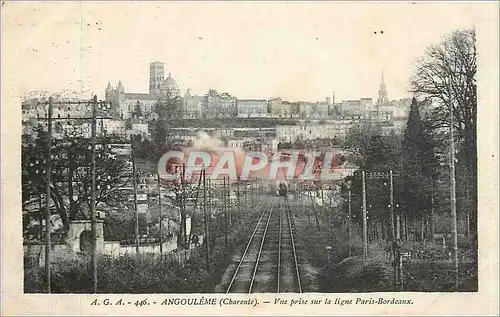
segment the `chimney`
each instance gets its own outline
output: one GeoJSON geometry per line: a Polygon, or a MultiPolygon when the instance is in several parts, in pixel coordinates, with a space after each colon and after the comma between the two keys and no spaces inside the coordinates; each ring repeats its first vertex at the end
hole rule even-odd
{"type": "Polygon", "coordinates": [[[335,91],[333,91],[332,96],[332,104],[335,104],[335,91]]]}

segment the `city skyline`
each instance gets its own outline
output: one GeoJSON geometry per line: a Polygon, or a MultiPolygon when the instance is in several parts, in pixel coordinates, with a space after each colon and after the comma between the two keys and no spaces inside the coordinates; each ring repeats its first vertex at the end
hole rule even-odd
{"type": "Polygon", "coordinates": [[[423,54],[425,47],[438,42],[441,36],[455,29],[471,27],[474,23],[474,15],[461,9],[460,3],[454,6],[409,4],[371,4],[360,6],[356,14],[352,14],[355,3],[258,3],[167,3],[158,4],[76,3],[38,6],[31,15],[26,14],[22,3],[15,3],[3,25],[16,24],[20,28],[10,34],[10,40],[23,43],[11,68],[19,67],[27,60],[39,60],[30,63],[35,74],[57,74],[57,76],[34,76],[30,73],[17,73],[11,86],[19,96],[28,91],[38,90],[61,91],[66,89],[96,94],[101,98],[109,80],[115,87],[120,79],[128,92],[148,92],[149,62],[160,61],[165,62],[165,73],[171,73],[178,83],[182,93],[189,89],[195,94],[204,95],[210,88],[229,93],[242,99],[280,97],[286,100],[300,100],[321,101],[335,93],[336,101],[369,97],[376,99],[383,70],[390,100],[408,97],[408,81],[414,60],[423,54]],[[58,24],[60,31],[49,37],[36,36],[58,24]],[[213,23],[215,14],[225,11],[224,23],[213,23]],[[437,19],[431,27],[418,20],[424,16],[437,19]],[[444,11],[452,19],[438,19],[444,11]],[[109,11],[114,10],[113,19],[109,19],[109,11]]]}

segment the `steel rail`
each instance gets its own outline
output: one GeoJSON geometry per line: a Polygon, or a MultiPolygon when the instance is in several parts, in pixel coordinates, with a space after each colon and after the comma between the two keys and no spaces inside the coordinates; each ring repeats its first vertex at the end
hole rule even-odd
{"type": "Polygon", "coordinates": [[[279,295],[280,291],[280,278],[281,274],[280,270],[281,266],[281,250],[282,230],[282,226],[281,215],[283,210],[283,206],[284,206],[282,201],[280,201],[280,205],[279,222],[279,230],[278,249],[278,254],[277,273],[277,292],[279,295]]]}
{"type": "Polygon", "coordinates": [[[269,225],[270,220],[272,215],[274,204],[274,199],[271,203],[271,206],[268,218],[261,243],[258,254],[255,264],[254,271],[251,280],[248,293],[251,293],[255,278],[259,263],[263,247],[267,233],[269,225]]]}
{"type": "Polygon", "coordinates": [[[249,248],[254,237],[261,222],[263,217],[267,211],[270,204],[267,200],[266,203],[264,207],[264,209],[255,227],[251,236],[250,237],[243,254],[235,271],[229,285],[228,286],[226,293],[230,293],[229,292],[235,280],[241,266],[247,254],[249,248]]]}
{"type": "Polygon", "coordinates": [[[290,208],[288,204],[288,202],[285,198],[285,202],[287,215],[289,227],[293,252],[294,262],[296,270],[297,281],[298,283],[299,293],[302,293],[301,281],[300,280],[300,275],[298,267],[298,263],[296,254],[295,241],[294,243],[293,232],[290,217],[290,208]]]}

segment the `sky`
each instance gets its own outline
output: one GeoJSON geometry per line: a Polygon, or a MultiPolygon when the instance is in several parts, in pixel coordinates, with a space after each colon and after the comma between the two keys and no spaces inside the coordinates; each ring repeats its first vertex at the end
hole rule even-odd
{"type": "Polygon", "coordinates": [[[408,83],[415,59],[423,55],[426,47],[439,42],[441,37],[455,29],[471,27],[483,19],[487,5],[474,5],[463,3],[412,3],[252,2],[85,2],[61,3],[7,2],[4,6],[2,24],[5,33],[3,51],[4,56],[8,56],[9,84],[11,91],[18,95],[35,90],[59,91],[70,90],[81,92],[85,96],[96,93],[102,99],[108,80],[115,86],[121,80],[127,92],[148,92],[149,62],[164,61],[166,74],[171,73],[178,83],[182,92],[190,88],[193,94],[203,95],[210,88],[229,93],[239,98],[269,98],[279,96],[287,100],[323,100],[335,91],[336,101],[369,97],[376,99],[383,70],[390,100],[408,97],[408,83]]]}

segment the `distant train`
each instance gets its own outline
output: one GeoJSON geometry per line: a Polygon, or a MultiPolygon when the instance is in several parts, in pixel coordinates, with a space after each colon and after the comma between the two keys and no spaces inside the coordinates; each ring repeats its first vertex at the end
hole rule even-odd
{"type": "Polygon", "coordinates": [[[287,197],[288,193],[288,186],[284,183],[279,183],[278,188],[278,196],[280,196],[287,197]]]}

